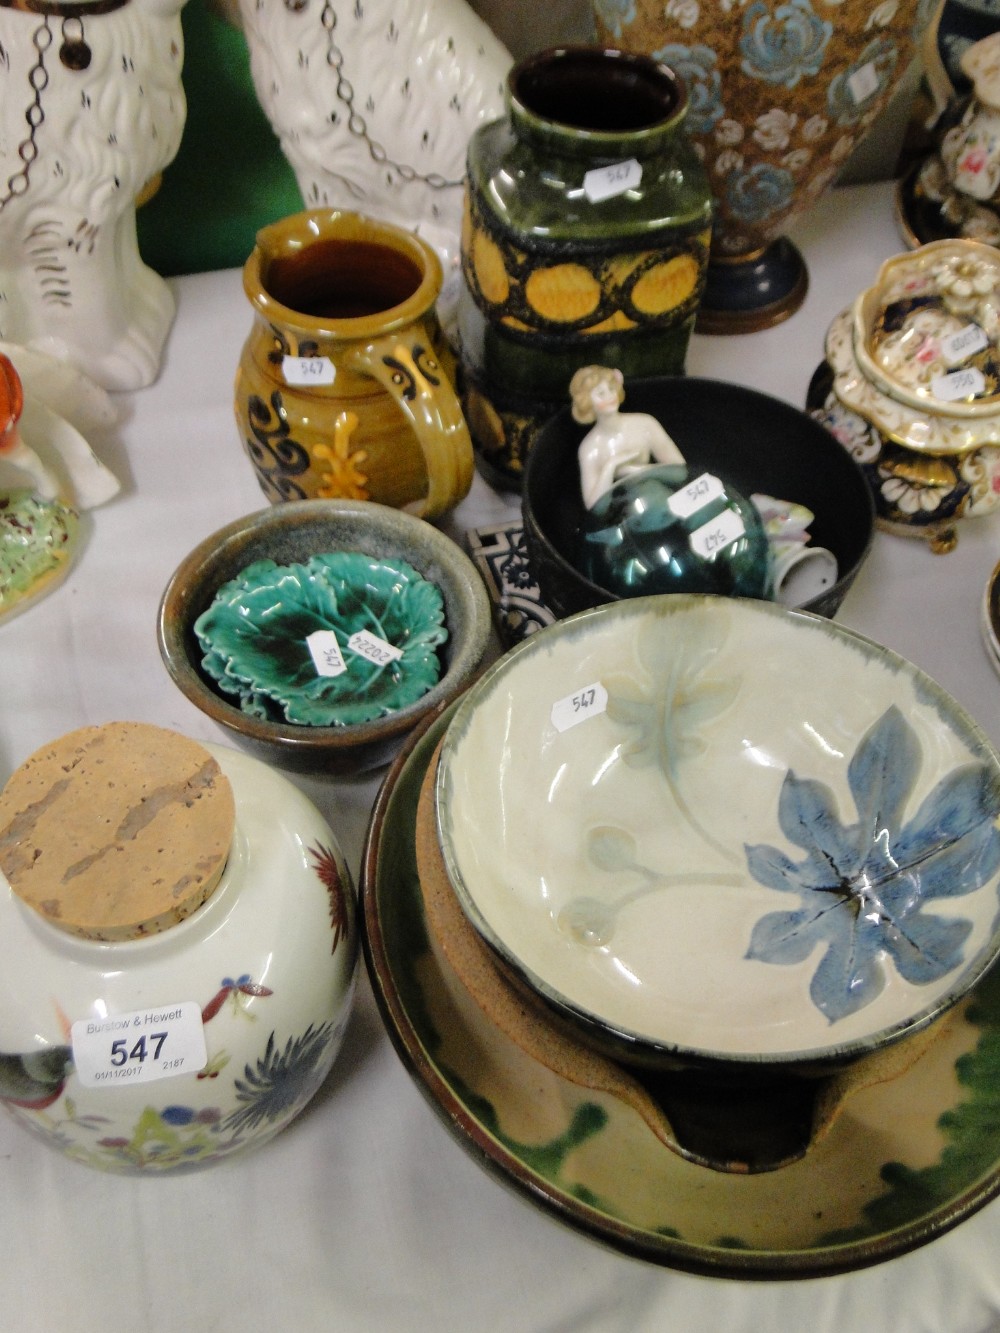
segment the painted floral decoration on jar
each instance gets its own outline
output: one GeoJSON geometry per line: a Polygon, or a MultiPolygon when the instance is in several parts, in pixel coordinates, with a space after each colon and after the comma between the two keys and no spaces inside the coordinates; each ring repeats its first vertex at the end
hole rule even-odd
{"type": "Polygon", "coordinates": [[[698,322],[699,332],[744,332],[778,323],[800,306],[808,288],[803,258],[784,234],[792,220],[820,197],[882,111],[915,51],[916,39],[932,12],[933,0],[753,0],[743,8],[722,0],[592,0],[599,40],[633,51],[641,51],[668,65],[682,80],[690,97],[687,127],[706,166],[714,203],[712,258],[698,322]]]}
{"type": "Polygon", "coordinates": [[[72,1159],[108,1171],[158,1173],[204,1166],[266,1141],[288,1124],[320,1087],[333,1062],[350,1012],[356,969],[355,904],[350,876],[330,828],[296,786],[255,759],[141,723],[113,723],[78,730],[39,750],[16,771],[0,795],[0,1101],[20,1123],[72,1159]]]}

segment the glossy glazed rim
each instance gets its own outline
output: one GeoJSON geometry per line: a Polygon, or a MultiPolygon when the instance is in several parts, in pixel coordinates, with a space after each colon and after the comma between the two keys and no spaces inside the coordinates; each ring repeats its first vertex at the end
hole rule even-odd
{"type": "Polygon", "coordinates": [[[545,139],[558,137],[567,151],[589,156],[597,152],[607,156],[622,152],[648,152],[658,147],[664,136],[672,134],[687,115],[689,100],[685,83],[670,66],[650,55],[601,45],[561,44],[525,56],[511,67],[505,83],[505,96],[509,113],[528,134],[545,139]],[[655,82],[670,90],[672,102],[670,111],[661,118],[635,127],[604,130],[578,125],[546,115],[534,109],[525,98],[523,86],[531,77],[537,77],[557,65],[572,62],[586,66],[589,71],[608,70],[616,74],[626,67],[650,84],[655,82]]]}
{"type": "MultiPolygon", "coordinates": [[[[171,576],[162,595],[157,618],[157,635],[161,658],[176,686],[198,709],[239,740],[296,759],[320,762],[323,756],[342,757],[355,750],[392,742],[406,734],[416,721],[464,688],[483,658],[493,628],[488,593],[474,565],[456,543],[423,519],[367,501],[331,500],[290,501],[245,515],[211,534],[188,553],[171,576]],[[337,517],[370,520],[371,529],[404,527],[429,557],[425,563],[411,550],[399,554],[441,590],[451,654],[439,680],[431,689],[404,708],[366,722],[340,726],[319,726],[275,722],[250,716],[212,687],[192,655],[201,652],[192,626],[230,574],[210,577],[248,532],[279,530],[299,517],[330,518],[334,538],[337,517]],[[465,637],[459,642],[449,616],[449,592],[461,602],[466,614],[465,637]],[[424,571],[431,558],[451,574],[448,590],[424,571]],[[201,597],[191,590],[206,589],[201,597]]],[[[267,558],[261,551],[253,559],[267,558]]]]}
{"type": "Polygon", "coordinates": [[[346,209],[320,207],[301,211],[266,225],[258,231],[254,248],[243,265],[243,290],[258,316],[268,324],[275,323],[327,341],[350,341],[387,334],[423,318],[432,307],[443,285],[443,270],[437,254],[421,237],[399,226],[346,209]],[[269,292],[265,278],[269,260],[266,248],[275,240],[286,256],[301,250],[305,244],[327,241],[361,242],[396,251],[412,261],[421,274],[418,286],[401,301],[372,315],[339,318],[309,315],[286,305],[269,292]],[[321,236],[319,227],[326,221],[340,228],[335,236],[321,236]]]}
{"type": "Polygon", "coordinates": [[[823,1069],[849,1061],[923,1030],[962,1000],[1000,956],[1000,912],[995,913],[990,937],[940,993],[898,1022],[867,1031],[862,1036],[817,1047],[762,1052],[718,1051],[653,1036],[613,1023],[566,994],[521,959],[486,916],[476,892],[463,873],[450,834],[451,769],[475,712],[522,667],[522,660],[546,653],[554,637],[572,638],[588,628],[587,622],[649,615],[678,616],[719,604],[736,604],[745,615],[775,618],[844,643],[864,659],[876,658],[912,682],[924,700],[950,722],[968,750],[1000,775],[1000,755],[974,719],[946,690],[913,663],[862,634],[818,615],[750,599],[726,599],[707,595],[675,594],[667,596],[626,599],[581,611],[520,642],[486,669],[458,701],[442,745],[435,783],[435,827],[444,867],[453,891],[469,924],[502,964],[540,1002],[568,1023],[579,1039],[607,1055],[649,1067],[676,1067],[678,1060],[691,1067],[731,1071],[823,1069]]]}
{"type": "Polygon", "coordinates": [[[987,581],[981,606],[981,627],[984,644],[992,665],[1000,674],[1000,561],[993,569],[987,581]]]}
{"type": "Polygon", "coordinates": [[[386,912],[398,912],[397,888],[382,883],[385,846],[415,839],[415,804],[408,827],[400,827],[400,789],[410,773],[425,775],[435,748],[461,701],[440,707],[411,733],[381,784],[367,827],[361,862],[361,943],[376,1004],[398,1057],[448,1131],[488,1173],[567,1226],[634,1258],[699,1275],[740,1280],[800,1280],[857,1271],[910,1252],[959,1225],[1000,1194],[1000,1151],[985,1174],[964,1191],[939,1203],[935,1210],[871,1238],[799,1249],[747,1249],[689,1242],[662,1231],[640,1228],[613,1217],[541,1175],[529,1159],[517,1155],[481,1116],[475,1096],[450,1080],[422,1038],[416,1009],[410,1008],[382,925],[386,912]]]}

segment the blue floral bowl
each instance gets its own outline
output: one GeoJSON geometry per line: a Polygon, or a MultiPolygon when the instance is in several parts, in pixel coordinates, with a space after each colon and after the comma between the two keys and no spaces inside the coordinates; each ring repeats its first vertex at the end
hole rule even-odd
{"type": "Polygon", "coordinates": [[[510,977],[580,1035],[617,1057],[665,1068],[681,1063],[821,1068],[851,1060],[927,1026],[965,994],[1000,953],[1000,757],[959,705],[914,665],[830,620],[758,601],[692,596],[628,599],[578,614],[535,635],[495,664],[459,703],[443,743],[435,789],[437,833],[449,879],[466,914],[510,977]]]}
{"type": "Polygon", "coordinates": [[[488,594],[471,561],[446,534],[407,513],[369,502],[315,499],[272,507],[238,520],[205,539],[178,566],[162,595],[158,626],[159,648],[166,668],[185,696],[244,746],[271,763],[295,771],[335,775],[363,772],[387,763],[418,720],[451,702],[472,681],[490,641],[491,619],[488,594]],[[316,666],[330,647],[324,642],[305,643],[315,632],[338,639],[339,660],[331,675],[316,666]],[[368,633],[367,654],[347,650],[356,632],[368,633]]]}

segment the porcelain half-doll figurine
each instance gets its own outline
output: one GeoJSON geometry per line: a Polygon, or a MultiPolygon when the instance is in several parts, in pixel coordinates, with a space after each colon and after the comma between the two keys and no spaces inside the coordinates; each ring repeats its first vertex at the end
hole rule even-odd
{"type": "Polygon", "coordinates": [[[576,372],[570,383],[573,418],[581,424],[594,423],[578,446],[579,478],[584,507],[577,566],[593,583],[622,597],[667,592],[711,593],[779,600],[788,605],[800,605],[823,592],[837,577],[836,560],[828,550],[809,545],[808,527],[815,516],[803,506],[763,495],[744,497],[723,478],[690,466],[662,423],[650,414],[619,411],[626,394],[621,371],[589,365],[576,372]]]}
{"type": "Polygon", "coordinates": [[[581,424],[594,423],[578,447],[579,476],[584,507],[578,563],[582,573],[599,586],[622,597],[669,592],[699,592],[767,598],[772,596],[769,548],[761,519],[751,503],[717,478],[688,467],[682,452],[658,420],[649,414],[618,411],[625,397],[623,375],[617,370],[591,365],[576,372],[570,383],[573,418],[581,424]]]}
{"type": "Polygon", "coordinates": [[[618,480],[657,463],[684,466],[685,460],[674,442],[656,418],[644,413],[623,413],[618,410],[625,397],[623,373],[619,370],[600,366],[586,366],[576,372],[569,383],[573,418],[580,424],[595,423],[581,442],[578,453],[582,493],[586,507],[592,509],[599,498],[618,480]]]}

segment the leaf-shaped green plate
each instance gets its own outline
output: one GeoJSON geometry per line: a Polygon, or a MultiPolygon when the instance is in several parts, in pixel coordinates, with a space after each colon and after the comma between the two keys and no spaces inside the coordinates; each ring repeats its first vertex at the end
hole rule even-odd
{"type": "Polygon", "coordinates": [[[405,562],[379,559],[358,551],[318,554],[301,564],[278,565],[272,560],[257,561],[219,589],[210,607],[195,621],[195,632],[203,651],[202,667],[222,690],[237,697],[242,710],[255,716],[315,726],[352,725],[394,712],[416,701],[438,681],[441,665],[436,648],[447,638],[441,591],[405,562]],[[319,675],[307,640],[316,630],[334,633],[346,670],[335,676],[319,675]],[[402,654],[380,666],[348,648],[349,639],[363,629],[402,654]]]}

